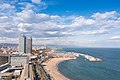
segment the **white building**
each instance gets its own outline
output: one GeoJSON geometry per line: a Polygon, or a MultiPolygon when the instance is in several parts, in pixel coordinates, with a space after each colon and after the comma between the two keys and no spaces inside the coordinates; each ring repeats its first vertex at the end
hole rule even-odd
{"type": "Polygon", "coordinates": [[[22,54],[13,54],[15,55],[10,55],[10,62],[11,66],[24,66],[24,65],[29,63],[29,59],[28,55],[22,54]]]}
{"type": "Polygon", "coordinates": [[[23,35],[25,34],[21,34],[19,38],[19,52],[25,53],[26,51],[26,36],[23,35]]]}

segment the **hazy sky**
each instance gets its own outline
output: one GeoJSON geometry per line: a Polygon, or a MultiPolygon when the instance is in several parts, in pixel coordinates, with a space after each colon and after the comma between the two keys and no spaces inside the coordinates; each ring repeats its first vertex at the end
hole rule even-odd
{"type": "Polygon", "coordinates": [[[33,42],[34,44],[38,44],[47,45],[47,44],[52,45],[63,45],[68,46],[89,47],[120,47],[120,0],[70,0],[0,0],[0,43],[18,43],[18,38],[19,34],[23,33],[26,34],[30,34],[33,38],[33,42]]]}

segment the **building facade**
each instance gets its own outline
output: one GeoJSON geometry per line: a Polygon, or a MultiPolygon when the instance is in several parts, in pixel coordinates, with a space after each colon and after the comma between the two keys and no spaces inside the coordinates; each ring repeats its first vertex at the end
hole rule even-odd
{"type": "Polygon", "coordinates": [[[30,36],[26,36],[26,53],[32,53],[32,37],[30,36]]]}
{"type": "Polygon", "coordinates": [[[26,51],[26,36],[23,35],[25,34],[21,34],[19,37],[19,52],[25,53],[26,51]]]}
{"type": "Polygon", "coordinates": [[[24,66],[24,65],[29,63],[29,59],[27,55],[21,55],[17,54],[15,55],[11,55],[10,58],[10,62],[11,66],[24,66]]]}

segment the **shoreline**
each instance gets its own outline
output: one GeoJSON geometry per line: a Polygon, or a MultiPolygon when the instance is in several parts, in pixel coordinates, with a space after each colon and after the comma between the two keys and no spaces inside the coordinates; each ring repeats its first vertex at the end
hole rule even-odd
{"type": "Polygon", "coordinates": [[[58,69],[58,64],[66,60],[70,60],[75,58],[53,58],[51,59],[47,62],[42,63],[42,65],[46,65],[42,67],[46,70],[45,71],[50,75],[51,80],[70,80],[70,79],[63,75],[58,69]]]}
{"type": "MultiPolygon", "coordinates": [[[[57,71],[63,76],[67,78],[69,80],[71,80],[69,78],[65,76],[59,71],[58,66],[60,63],[68,60],[72,60],[72,58],[70,59],[59,61],[56,65],[57,71]]],[[[73,57],[73,59],[74,59],[74,58],[73,57]]]]}

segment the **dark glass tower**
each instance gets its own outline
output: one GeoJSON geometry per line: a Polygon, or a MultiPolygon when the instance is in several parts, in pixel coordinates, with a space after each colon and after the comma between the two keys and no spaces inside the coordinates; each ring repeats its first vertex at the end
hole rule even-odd
{"type": "Polygon", "coordinates": [[[32,37],[30,36],[26,36],[26,53],[32,53],[32,37]]]}

